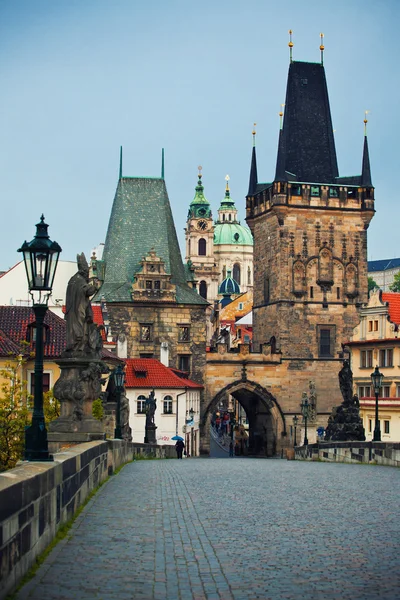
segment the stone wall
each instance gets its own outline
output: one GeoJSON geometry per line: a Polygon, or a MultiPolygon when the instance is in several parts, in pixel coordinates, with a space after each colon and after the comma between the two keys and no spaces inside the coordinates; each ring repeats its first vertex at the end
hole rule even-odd
{"type": "Polygon", "coordinates": [[[295,460],[301,460],[331,462],[358,463],[392,466],[400,467],[400,443],[370,442],[357,442],[334,442],[330,443],[326,442],[313,444],[306,446],[296,447],[295,452],[295,460]]]}
{"type": "Polygon", "coordinates": [[[71,519],[90,493],[94,489],[120,466],[133,459],[135,455],[142,453],[162,458],[169,454],[172,447],[133,444],[118,440],[92,442],[76,445],[54,455],[54,462],[24,462],[15,468],[0,474],[0,598],[3,598],[15,588],[37,559],[54,538],[60,526],[71,519]]]}

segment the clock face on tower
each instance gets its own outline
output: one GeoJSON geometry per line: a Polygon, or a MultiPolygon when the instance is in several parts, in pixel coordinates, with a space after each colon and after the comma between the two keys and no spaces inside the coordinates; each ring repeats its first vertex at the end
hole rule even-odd
{"type": "Polygon", "coordinates": [[[208,225],[207,221],[206,221],[202,219],[197,222],[197,228],[200,230],[205,231],[207,229],[208,225]]]}

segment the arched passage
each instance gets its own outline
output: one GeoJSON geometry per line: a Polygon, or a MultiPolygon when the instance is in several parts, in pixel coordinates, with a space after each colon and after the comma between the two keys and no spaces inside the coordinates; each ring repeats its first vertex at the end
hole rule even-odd
{"type": "Polygon", "coordinates": [[[281,438],[286,436],[286,427],[284,415],[277,401],[267,390],[257,383],[248,380],[244,381],[236,381],[231,383],[217,393],[209,403],[204,413],[201,425],[202,453],[208,453],[210,441],[210,427],[212,415],[230,394],[242,406],[246,413],[249,426],[248,434],[249,438],[248,451],[250,456],[266,456],[271,457],[277,454],[279,449],[281,438]]]}

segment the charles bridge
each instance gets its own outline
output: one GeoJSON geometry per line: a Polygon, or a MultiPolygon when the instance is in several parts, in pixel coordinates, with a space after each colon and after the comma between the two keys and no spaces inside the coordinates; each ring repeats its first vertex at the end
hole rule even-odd
{"type": "MultiPolygon", "coordinates": [[[[399,469],[380,466],[248,458],[165,460],[134,460],[109,477],[117,468],[143,449],[121,440],[109,440],[81,444],[56,454],[54,463],[28,463],[0,475],[0,509],[2,556],[2,599],[16,587],[35,559],[51,541],[60,525],[71,518],[88,495],[101,481],[106,482],[89,501],[64,539],[57,544],[29,582],[16,593],[15,599],[133,599],[138,600],[213,599],[374,599],[379,598],[391,600],[400,596],[400,523],[398,517],[399,469]]],[[[316,459],[315,444],[306,449],[298,449],[296,458],[316,459]]],[[[374,459],[385,461],[385,444],[373,444],[374,459]]],[[[343,452],[354,453],[362,442],[343,445],[343,452]]],[[[399,459],[400,449],[396,443],[389,451],[399,459]]],[[[158,457],[165,456],[166,447],[158,447],[158,457]]]]}

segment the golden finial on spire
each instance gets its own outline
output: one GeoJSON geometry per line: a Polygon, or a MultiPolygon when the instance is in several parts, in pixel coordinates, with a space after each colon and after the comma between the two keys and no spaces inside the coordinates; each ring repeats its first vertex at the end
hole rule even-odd
{"type": "Polygon", "coordinates": [[[323,65],[323,60],[324,44],[323,45],[324,38],[324,34],[322,33],[320,33],[320,37],[321,43],[320,42],[321,59],[321,65],[323,65]]]}
{"type": "Polygon", "coordinates": [[[283,109],[285,105],[286,104],[281,104],[281,109],[279,113],[280,121],[280,129],[284,128],[283,127],[283,109]]]}
{"type": "Polygon", "coordinates": [[[227,174],[225,178],[226,182],[226,191],[229,191],[229,184],[230,176],[228,175],[227,174]]]}
{"type": "Polygon", "coordinates": [[[253,146],[255,146],[255,142],[256,130],[256,125],[258,124],[254,123],[253,124],[253,128],[252,132],[253,138],[253,146]]]}
{"type": "Polygon", "coordinates": [[[367,116],[368,115],[370,111],[368,110],[365,111],[364,126],[364,134],[366,137],[367,133],[367,125],[368,121],[367,116]]]}
{"type": "Polygon", "coordinates": [[[292,63],[292,49],[294,45],[292,41],[292,32],[291,28],[288,33],[289,33],[289,41],[288,45],[290,50],[290,63],[292,63]]]}
{"type": "Polygon", "coordinates": [[[202,175],[202,166],[200,166],[202,165],[198,166],[198,178],[201,179],[202,175]]]}

